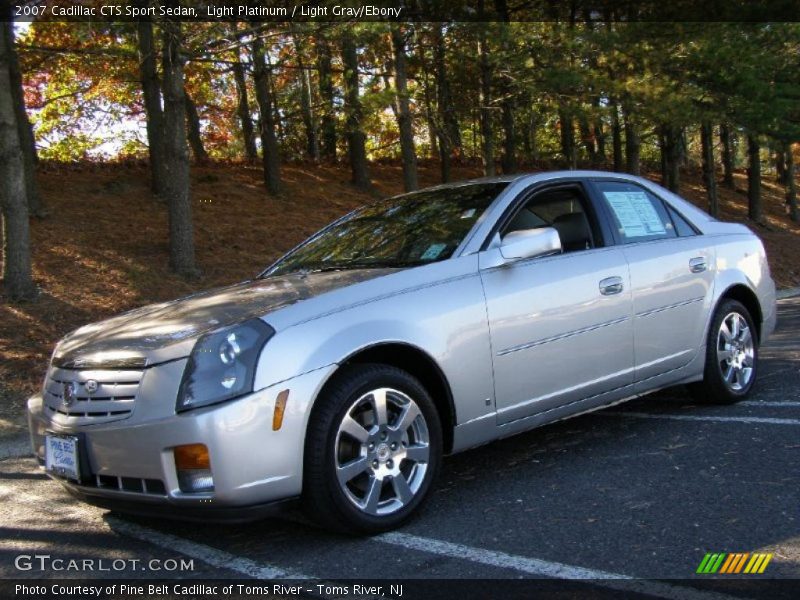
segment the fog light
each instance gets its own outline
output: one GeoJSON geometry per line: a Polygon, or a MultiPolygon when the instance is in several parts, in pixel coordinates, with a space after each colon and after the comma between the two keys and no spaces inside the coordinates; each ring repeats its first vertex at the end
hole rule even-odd
{"type": "Polygon", "coordinates": [[[207,447],[203,444],[191,444],[175,447],[173,450],[180,490],[184,492],[207,492],[215,490],[210,467],[210,459],[207,447]]]}

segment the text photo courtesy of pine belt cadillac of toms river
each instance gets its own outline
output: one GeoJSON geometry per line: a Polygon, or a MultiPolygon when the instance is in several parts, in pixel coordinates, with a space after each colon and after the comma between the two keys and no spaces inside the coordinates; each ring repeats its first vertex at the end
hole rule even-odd
{"type": "Polygon", "coordinates": [[[720,222],[670,192],[642,178],[616,174],[574,171],[484,179],[445,185],[383,200],[352,212],[306,240],[253,280],[136,310],[74,331],[57,344],[40,394],[28,400],[28,416],[34,451],[47,472],[83,501],[124,511],[208,520],[247,520],[270,514],[299,500],[309,516],[326,526],[352,532],[378,532],[396,527],[418,510],[430,492],[443,456],[676,384],[687,384],[697,399],[726,405],[746,397],[758,373],[758,348],[775,328],[775,290],[761,241],[743,225],[720,222]]]}

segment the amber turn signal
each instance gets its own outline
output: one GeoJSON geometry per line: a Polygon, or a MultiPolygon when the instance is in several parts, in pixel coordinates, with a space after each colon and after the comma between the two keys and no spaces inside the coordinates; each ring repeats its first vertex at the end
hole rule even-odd
{"type": "Polygon", "coordinates": [[[281,428],[285,410],[290,390],[286,389],[279,393],[276,399],[273,417],[272,430],[276,431],[281,428]]]}
{"type": "Polygon", "coordinates": [[[208,448],[203,444],[190,444],[175,447],[174,451],[175,465],[178,470],[205,469],[210,469],[210,460],[208,448]]]}

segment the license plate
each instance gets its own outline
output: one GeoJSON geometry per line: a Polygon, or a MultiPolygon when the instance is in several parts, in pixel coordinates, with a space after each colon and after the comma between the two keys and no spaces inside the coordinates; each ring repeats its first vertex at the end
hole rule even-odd
{"type": "Polygon", "coordinates": [[[70,436],[46,435],[45,458],[46,470],[54,475],[80,481],[78,446],[78,441],[76,437],[70,436]]]}

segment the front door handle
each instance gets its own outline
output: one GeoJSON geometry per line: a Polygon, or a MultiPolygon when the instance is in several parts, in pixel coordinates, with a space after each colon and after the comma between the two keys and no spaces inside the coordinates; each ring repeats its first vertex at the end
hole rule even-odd
{"type": "Polygon", "coordinates": [[[621,277],[617,276],[613,276],[604,279],[599,282],[599,287],[601,295],[613,295],[621,293],[623,290],[623,281],[621,277]]]}
{"type": "Polygon", "coordinates": [[[690,259],[689,264],[690,271],[693,273],[699,273],[704,272],[707,268],[707,263],[705,257],[697,257],[690,259]]]}

